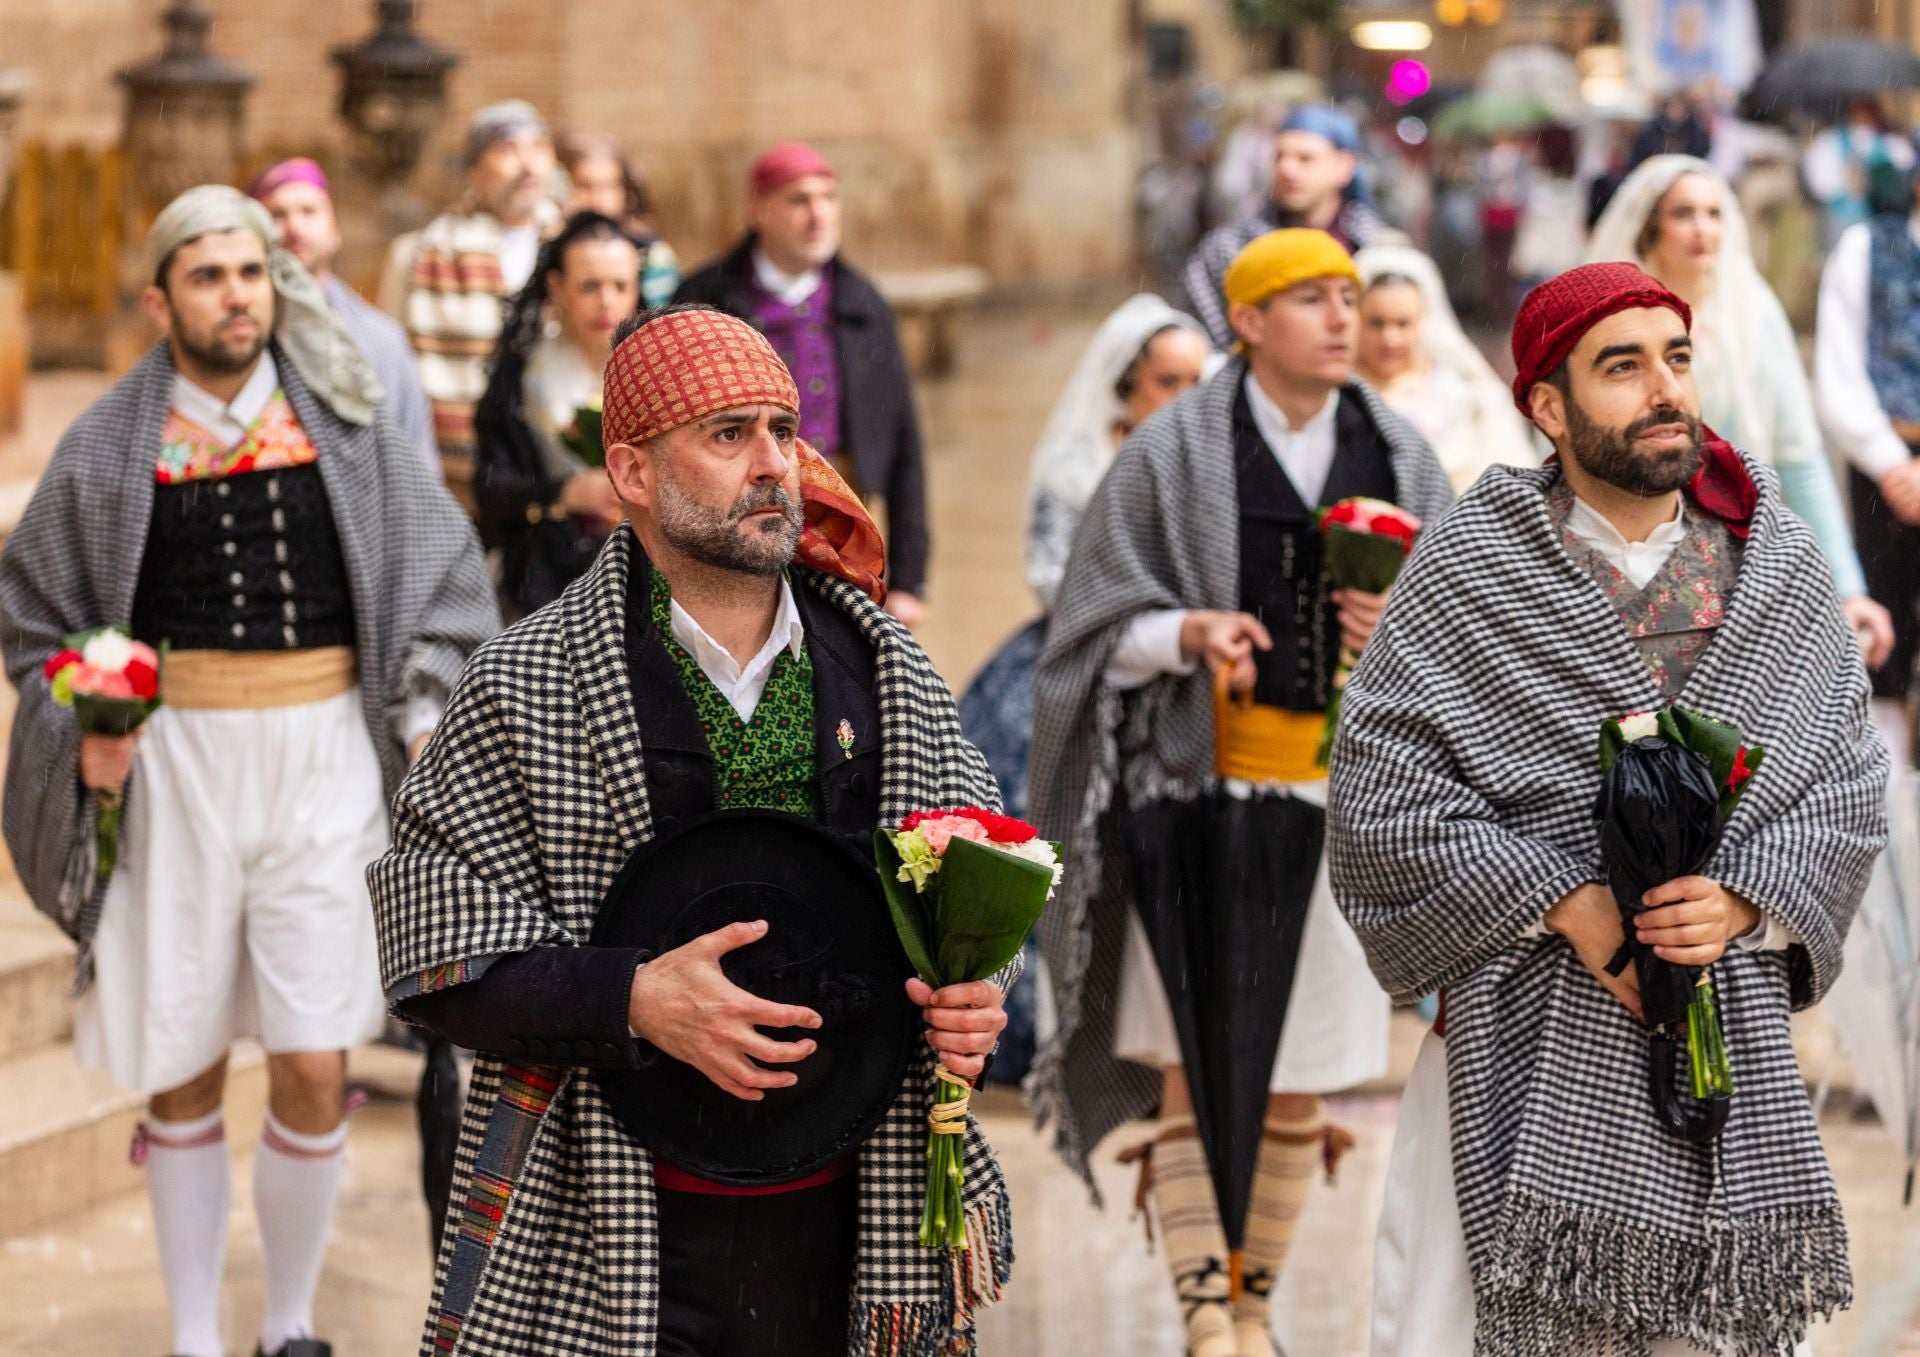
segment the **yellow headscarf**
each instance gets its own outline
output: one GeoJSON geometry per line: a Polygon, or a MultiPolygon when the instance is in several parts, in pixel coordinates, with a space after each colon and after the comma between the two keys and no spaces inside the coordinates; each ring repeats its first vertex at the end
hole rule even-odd
{"type": "Polygon", "coordinates": [[[1224,274],[1223,289],[1228,304],[1259,305],[1277,293],[1304,282],[1329,277],[1344,277],[1359,285],[1360,275],[1348,251],[1330,234],[1319,229],[1289,228],[1272,231],[1254,239],[1241,250],[1224,274]]]}

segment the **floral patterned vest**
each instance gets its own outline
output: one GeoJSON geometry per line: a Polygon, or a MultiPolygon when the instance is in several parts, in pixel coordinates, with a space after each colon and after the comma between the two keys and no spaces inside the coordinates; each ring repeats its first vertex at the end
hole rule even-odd
{"type": "Polygon", "coordinates": [[[1681,497],[1686,533],[1657,574],[1641,590],[1567,527],[1575,495],[1563,476],[1547,492],[1548,508],[1569,558],[1595,582],[1614,607],[1667,703],[1676,702],[1723,619],[1741,567],[1742,544],[1721,520],[1701,510],[1689,497],[1681,497]]]}

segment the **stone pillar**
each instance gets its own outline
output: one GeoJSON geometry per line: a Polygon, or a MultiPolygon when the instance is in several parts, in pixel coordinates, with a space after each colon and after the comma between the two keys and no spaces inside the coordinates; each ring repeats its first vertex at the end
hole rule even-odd
{"type": "Polygon", "coordinates": [[[119,72],[116,78],[127,93],[122,143],[126,170],[122,197],[120,267],[107,353],[109,369],[117,374],[132,365],[151,343],[153,334],[139,307],[140,294],[148,282],[144,251],[146,233],[157,213],[179,193],[203,183],[235,183],[245,166],[244,104],[255,77],[212,54],[208,43],[213,18],[197,0],[176,0],[162,17],[167,39],[161,54],[119,72]]]}
{"type": "MultiPolygon", "coordinates": [[[[12,272],[0,270],[0,438],[18,431],[22,420],[29,347],[22,280],[12,272]]],[[[30,81],[26,72],[0,68],[0,205],[7,201],[17,134],[19,109],[30,81]]]]}
{"type": "Polygon", "coordinates": [[[390,245],[395,238],[424,224],[433,213],[410,185],[429,139],[447,115],[447,79],[460,56],[419,36],[414,29],[419,0],[375,0],[376,31],[358,44],[336,48],[331,57],[342,73],[337,112],[348,128],[352,173],[336,181],[333,189],[345,239],[336,272],[372,296],[390,245]]]}

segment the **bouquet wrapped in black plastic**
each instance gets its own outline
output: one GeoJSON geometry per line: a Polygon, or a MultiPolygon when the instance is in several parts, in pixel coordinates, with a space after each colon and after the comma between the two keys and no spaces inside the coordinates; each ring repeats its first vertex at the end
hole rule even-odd
{"type": "Polygon", "coordinates": [[[1626,940],[1609,969],[1617,975],[1628,963],[1636,967],[1644,1018],[1652,1032],[1649,1077],[1655,1111],[1671,1131],[1693,1141],[1711,1140],[1724,1125],[1732,1093],[1732,1077],[1709,968],[1688,967],[1659,957],[1652,945],[1638,942],[1634,923],[1649,890],[1705,870],[1718,847],[1727,820],[1764,753],[1744,744],[1736,728],[1680,707],[1604,722],[1599,743],[1603,780],[1595,811],[1606,878],[1621,914],[1626,940]],[[1677,1046],[1684,1026],[1691,1097],[1702,1106],[1696,1111],[1683,1105],[1676,1087],[1677,1046]]]}

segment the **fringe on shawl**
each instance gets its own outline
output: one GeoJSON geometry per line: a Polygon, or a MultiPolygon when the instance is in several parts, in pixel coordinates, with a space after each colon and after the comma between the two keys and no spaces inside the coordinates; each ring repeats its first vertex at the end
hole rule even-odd
{"type": "Polygon", "coordinates": [[[1492,1237],[1497,1241],[1477,1279],[1475,1352],[1490,1357],[1560,1357],[1575,1352],[1600,1357],[1646,1357],[1657,1338],[1684,1339],[1711,1351],[1724,1348],[1739,1357],[1789,1357],[1811,1324],[1849,1306],[1853,1295],[1844,1223],[1837,1204],[1772,1212],[1735,1221],[1709,1221],[1705,1243],[1622,1226],[1618,1220],[1528,1193],[1509,1191],[1492,1237]]]}
{"type": "Polygon", "coordinates": [[[950,1265],[944,1281],[942,1302],[878,1304],[857,1307],[850,1321],[848,1352],[863,1357],[968,1357],[976,1351],[972,1316],[977,1307],[998,1301],[1011,1274],[1013,1262],[1012,1227],[1008,1193],[995,1193],[993,1201],[969,1208],[967,1248],[950,1251],[950,1265]]]}

